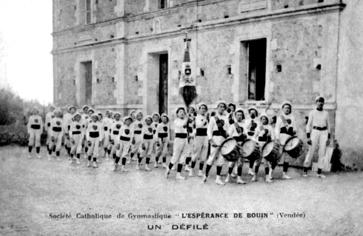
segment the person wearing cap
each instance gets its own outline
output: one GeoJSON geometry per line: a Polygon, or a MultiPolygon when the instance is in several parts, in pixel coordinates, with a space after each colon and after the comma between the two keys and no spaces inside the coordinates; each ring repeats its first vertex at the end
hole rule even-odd
{"type": "MultiPolygon", "coordinates": [[[[254,106],[252,106],[248,108],[248,113],[249,117],[246,119],[245,126],[247,137],[248,139],[255,140],[255,136],[256,130],[259,125],[259,117],[258,119],[259,113],[256,107],[254,106]]],[[[253,177],[255,173],[253,169],[254,164],[254,160],[252,158],[249,162],[249,165],[248,174],[252,176],[253,177]]]]}
{"type": "Polygon", "coordinates": [[[161,123],[159,123],[157,127],[156,132],[157,137],[155,146],[156,146],[155,164],[154,165],[155,168],[158,168],[158,165],[161,158],[162,160],[162,166],[167,169],[166,160],[168,152],[168,147],[170,140],[170,131],[169,118],[164,112],[161,116],[161,123]]]}
{"type": "MultiPolygon", "coordinates": [[[[157,135],[157,128],[161,121],[161,118],[159,113],[155,112],[152,114],[152,118],[153,136],[153,143],[152,152],[152,156],[154,159],[155,160],[156,158],[157,148],[156,146],[158,138],[157,135]]],[[[154,165],[156,164],[155,162],[154,165]]]]}
{"type": "Polygon", "coordinates": [[[50,131],[51,131],[50,127],[51,121],[54,117],[54,114],[55,106],[51,105],[49,106],[49,110],[46,114],[45,121],[45,130],[47,133],[47,138],[46,142],[48,153],[50,149],[51,136],[50,131]]]}
{"type": "Polygon", "coordinates": [[[149,167],[151,157],[152,157],[154,145],[154,127],[153,120],[152,116],[148,115],[146,115],[144,120],[144,124],[142,130],[142,142],[140,146],[140,156],[138,157],[138,161],[136,167],[137,170],[139,170],[141,166],[142,159],[145,159],[145,170],[148,171],[152,171],[149,167]]]}
{"type": "Polygon", "coordinates": [[[75,160],[77,164],[80,164],[80,157],[82,150],[82,141],[84,136],[85,130],[82,126],[81,120],[82,118],[81,114],[77,113],[76,112],[73,116],[71,124],[70,122],[70,127],[69,134],[71,146],[71,150],[70,152],[72,160],[73,161],[75,160]]]}
{"type": "Polygon", "coordinates": [[[221,180],[221,174],[224,163],[224,158],[220,152],[220,146],[227,137],[227,131],[229,127],[228,118],[228,114],[226,114],[226,110],[227,106],[224,101],[218,101],[217,104],[217,112],[215,116],[211,117],[208,125],[207,132],[208,139],[211,145],[210,154],[208,158],[205,173],[202,182],[206,182],[209,175],[209,171],[214,163],[216,166],[216,184],[222,185],[226,184],[221,180]]]}
{"type": "Polygon", "coordinates": [[[104,134],[103,146],[105,158],[108,159],[110,155],[111,151],[110,138],[111,133],[110,132],[111,127],[113,120],[112,122],[111,115],[111,111],[107,110],[105,113],[105,116],[102,121],[103,122],[104,134]]]}
{"type": "MultiPolygon", "coordinates": [[[[286,101],[282,103],[281,108],[280,115],[277,116],[276,124],[275,129],[275,133],[276,141],[283,147],[288,139],[296,134],[297,129],[294,115],[292,113],[292,105],[290,102],[286,101]]],[[[289,166],[289,160],[288,162],[289,157],[288,153],[284,152],[282,152],[281,161],[283,164],[283,170],[282,179],[291,179],[291,177],[287,175],[288,170],[289,166]]]]}
{"type": "Polygon", "coordinates": [[[190,175],[191,171],[191,164],[193,152],[195,132],[195,118],[197,114],[195,107],[191,105],[189,108],[188,113],[188,128],[187,126],[188,134],[188,142],[185,153],[186,157],[185,169],[190,175]]]}
{"type": "Polygon", "coordinates": [[[39,110],[35,108],[32,111],[27,124],[27,131],[29,135],[28,144],[28,148],[29,156],[27,157],[32,158],[31,154],[33,147],[35,147],[38,158],[40,158],[40,148],[41,144],[40,141],[41,135],[43,131],[43,122],[42,118],[39,114],[39,110]]]}
{"type": "Polygon", "coordinates": [[[138,111],[134,113],[136,114],[135,119],[136,120],[133,120],[132,126],[133,138],[132,142],[131,153],[130,155],[132,160],[138,160],[138,159],[140,156],[139,149],[142,142],[142,137],[143,119],[143,115],[142,111],[138,111]]]}
{"type": "Polygon", "coordinates": [[[208,137],[207,132],[208,124],[208,120],[206,115],[208,111],[208,106],[204,103],[200,103],[198,106],[198,112],[195,118],[194,141],[194,145],[192,155],[191,166],[189,170],[189,175],[190,177],[194,175],[194,169],[197,161],[199,161],[199,169],[198,176],[201,177],[203,176],[203,170],[205,161],[206,163],[208,152],[208,137]]]}
{"type": "Polygon", "coordinates": [[[51,130],[51,141],[49,153],[49,159],[53,152],[56,156],[59,161],[61,146],[62,148],[62,141],[64,133],[64,123],[63,125],[64,120],[62,118],[62,112],[60,109],[56,109],[54,112],[55,118],[53,119],[52,120],[50,128],[51,130]]]}
{"type": "MultiPolygon", "coordinates": [[[[243,110],[239,107],[235,112],[235,122],[229,126],[228,132],[228,136],[234,138],[237,142],[237,144],[241,146],[244,141],[245,141],[247,137],[245,128],[245,118],[243,110]]],[[[241,156],[236,162],[229,162],[228,165],[228,172],[227,176],[225,180],[225,184],[230,182],[232,177],[233,177],[233,171],[237,166],[237,184],[246,184],[246,183],[242,178],[243,160],[241,156]]]]}
{"type": "Polygon", "coordinates": [[[126,166],[127,159],[129,158],[129,152],[131,147],[131,143],[133,139],[134,134],[132,131],[132,127],[131,125],[133,121],[131,117],[130,116],[126,116],[123,121],[123,125],[121,127],[118,138],[119,139],[119,143],[116,148],[117,149],[116,154],[115,163],[115,167],[114,171],[117,171],[120,159],[121,159],[121,171],[125,172],[127,171],[126,166]]]}
{"type": "Polygon", "coordinates": [[[304,172],[303,176],[307,177],[308,168],[310,168],[312,159],[315,151],[318,149],[318,164],[317,177],[324,178],[326,176],[322,174],[323,162],[324,157],[326,152],[326,148],[330,143],[330,127],[329,114],[324,108],[325,99],[320,96],[315,99],[316,105],[316,109],[312,110],[309,115],[308,121],[306,127],[307,138],[308,138],[309,149],[304,162],[304,172]]]}
{"type": "Polygon", "coordinates": [[[229,103],[228,106],[227,110],[228,116],[228,118],[229,124],[233,124],[235,121],[235,117],[236,105],[233,103],[229,103]]]}
{"type": "Polygon", "coordinates": [[[72,119],[77,109],[75,106],[72,105],[68,107],[67,112],[64,113],[63,118],[63,122],[64,138],[65,140],[64,145],[70,158],[71,145],[70,141],[69,132],[72,119]]]}
{"type": "MultiPolygon", "coordinates": [[[[260,116],[260,120],[258,128],[257,129],[256,128],[255,139],[258,143],[262,154],[262,149],[265,144],[269,142],[274,141],[275,139],[274,131],[271,125],[270,126],[269,117],[265,114],[261,114],[260,116]]],[[[257,176],[261,163],[265,168],[265,181],[269,183],[273,182],[272,181],[272,167],[276,167],[274,166],[278,163],[272,163],[264,159],[259,159],[261,160],[256,161],[254,165],[254,169],[255,173],[251,181],[257,181],[257,176]]]]}
{"type": "Polygon", "coordinates": [[[139,112],[141,111],[131,110],[129,113],[129,117],[131,118],[133,122],[136,120],[136,116],[138,112],[139,112]]]}
{"type": "Polygon", "coordinates": [[[88,124],[87,126],[86,133],[86,138],[88,149],[87,155],[88,157],[88,161],[87,166],[89,167],[93,166],[94,168],[98,167],[97,163],[97,159],[99,156],[99,150],[100,144],[103,138],[103,129],[102,124],[99,120],[99,117],[97,113],[92,113],[91,115],[91,119],[88,124]]]}
{"type": "Polygon", "coordinates": [[[188,118],[186,116],[186,111],[184,107],[179,107],[176,111],[176,118],[174,121],[174,128],[175,136],[173,150],[173,154],[170,161],[167,169],[165,173],[165,177],[168,178],[169,175],[171,170],[172,170],[173,166],[177,164],[177,170],[176,179],[179,180],[183,180],[186,178],[185,177],[181,175],[181,173],[185,160],[185,154],[187,143],[188,134],[187,129],[188,118]]]}
{"type": "Polygon", "coordinates": [[[119,112],[115,112],[114,115],[114,119],[111,125],[110,131],[110,135],[111,151],[110,156],[112,156],[115,161],[116,157],[116,148],[119,144],[120,146],[120,141],[119,136],[121,128],[123,124],[122,120],[121,119],[121,115],[119,112]]]}

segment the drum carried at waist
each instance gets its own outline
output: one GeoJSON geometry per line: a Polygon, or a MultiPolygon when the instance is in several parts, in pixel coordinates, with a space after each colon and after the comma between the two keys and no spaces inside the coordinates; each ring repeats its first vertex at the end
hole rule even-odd
{"type": "Polygon", "coordinates": [[[237,142],[236,139],[232,138],[228,138],[221,144],[221,148],[220,150],[222,155],[227,161],[234,162],[238,160],[238,157],[239,159],[241,155],[240,152],[240,147],[239,147],[237,142]]]}
{"type": "Polygon", "coordinates": [[[283,148],[283,151],[287,152],[292,158],[297,158],[302,155],[303,151],[303,144],[302,140],[295,136],[293,136],[288,139],[287,140],[283,148]]]}
{"type": "Polygon", "coordinates": [[[261,159],[261,155],[258,143],[255,141],[251,139],[246,139],[242,144],[242,148],[241,146],[242,152],[242,156],[247,159],[251,161],[255,161],[261,159]]]}
{"type": "Polygon", "coordinates": [[[268,161],[272,163],[277,163],[279,160],[281,156],[280,153],[280,144],[270,141],[272,142],[267,142],[262,148],[262,157],[268,161]]]}

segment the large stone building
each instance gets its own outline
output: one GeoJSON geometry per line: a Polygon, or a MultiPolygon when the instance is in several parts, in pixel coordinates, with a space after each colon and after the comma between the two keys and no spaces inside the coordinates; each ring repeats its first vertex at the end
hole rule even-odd
{"type": "Polygon", "coordinates": [[[261,110],[276,111],[283,100],[290,100],[294,105],[301,136],[305,136],[303,128],[308,111],[312,108],[317,94],[326,97],[326,107],[329,111],[335,136],[341,144],[346,162],[361,163],[363,148],[360,144],[363,127],[362,121],[363,113],[363,82],[359,76],[363,74],[363,17],[363,2],[358,0],[154,0],[53,0],[54,50],[54,102],[59,105],[74,104],[90,104],[100,109],[117,109],[126,113],[131,109],[141,109],[149,113],[153,111],[166,112],[172,115],[176,105],[183,103],[178,93],[178,86],[186,38],[191,39],[190,46],[192,73],[197,82],[198,100],[213,104],[218,98],[244,106],[255,105],[261,110]]]}

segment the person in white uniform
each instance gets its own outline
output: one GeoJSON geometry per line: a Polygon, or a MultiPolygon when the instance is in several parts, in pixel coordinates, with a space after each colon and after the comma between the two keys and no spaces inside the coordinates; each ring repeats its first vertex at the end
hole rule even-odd
{"type": "Polygon", "coordinates": [[[320,96],[316,98],[316,108],[310,112],[308,121],[306,127],[307,139],[308,137],[309,150],[306,156],[304,163],[304,176],[307,176],[308,169],[311,165],[311,161],[314,153],[317,148],[318,150],[318,154],[319,158],[318,161],[318,165],[317,176],[321,178],[325,178],[325,175],[322,174],[323,163],[322,162],[325,155],[326,150],[326,146],[330,144],[330,129],[329,114],[324,108],[325,99],[320,96]]]}

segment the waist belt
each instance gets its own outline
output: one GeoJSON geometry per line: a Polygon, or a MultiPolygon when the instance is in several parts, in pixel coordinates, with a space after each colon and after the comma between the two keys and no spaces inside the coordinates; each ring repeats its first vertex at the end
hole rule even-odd
{"type": "Polygon", "coordinates": [[[187,138],[187,133],[176,133],[175,136],[175,138],[180,138],[184,139],[187,138]]]}
{"type": "Polygon", "coordinates": [[[143,132],[140,130],[136,130],[135,129],[134,134],[141,134],[143,132]]]}
{"type": "Polygon", "coordinates": [[[196,136],[207,136],[207,128],[197,128],[196,131],[196,136]]]}
{"type": "Polygon", "coordinates": [[[129,137],[120,136],[120,140],[123,141],[129,141],[132,139],[129,137]]]}
{"type": "Polygon", "coordinates": [[[104,127],[104,131],[107,131],[108,129],[108,127],[104,127]]]}
{"type": "Polygon", "coordinates": [[[115,130],[117,131],[113,131],[113,135],[118,135],[119,133],[119,131],[115,130]]]}
{"type": "Polygon", "coordinates": [[[168,133],[158,133],[158,138],[166,138],[168,135],[168,133]]]}
{"type": "Polygon", "coordinates": [[[222,133],[219,131],[213,131],[213,134],[211,135],[216,136],[222,136],[222,133]]]}
{"type": "Polygon", "coordinates": [[[77,135],[81,134],[81,131],[74,131],[73,130],[72,135],[77,135]]]}
{"type": "Polygon", "coordinates": [[[293,135],[294,135],[294,132],[292,127],[290,127],[287,129],[286,127],[282,127],[280,130],[280,133],[284,134],[293,135]]]}
{"type": "Polygon", "coordinates": [[[61,132],[62,130],[62,128],[60,127],[53,127],[52,130],[56,132],[61,132]]]}
{"type": "Polygon", "coordinates": [[[89,136],[92,138],[98,138],[99,136],[99,132],[98,131],[96,132],[89,132],[89,136]]]}
{"type": "Polygon", "coordinates": [[[34,124],[30,126],[32,129],[39,129],[42,127],[38,124],[34,124]]]}
{"type": "Polygon", "coordinates": [[[313,129],[321,131],[327,130],[327,127],[326,126],[324,127],[313,126],[313,129]]]}
{"type": "Polygon", "coordinates": [[[153,139],[153,135],[144,134],[143,138],[148,140],[153,139]]]}
{"type": "Polygon", "coordinates": [[[266,142],[270,141],[270,137],[258,137],[258,141],[262,142],[266,142]]]}

